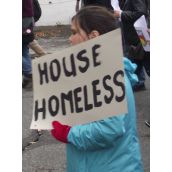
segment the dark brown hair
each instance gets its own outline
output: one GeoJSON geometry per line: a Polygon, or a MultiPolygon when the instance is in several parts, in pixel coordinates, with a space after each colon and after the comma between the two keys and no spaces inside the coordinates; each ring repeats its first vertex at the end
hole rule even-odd
{"type": "Polygon", "coordinates": [[[113,14],[106,9],[107,8],[96,6],[89,6],[82,8],[72,19],[75,23],[76,21],[76,25],[79,25],[81,29],[85,31],[88,34],[92,32],[90,31],[97,30],[100,34],[100,35],[111,31],[116,29],[117,28],[118,28],[117,22],[113,14]]]}

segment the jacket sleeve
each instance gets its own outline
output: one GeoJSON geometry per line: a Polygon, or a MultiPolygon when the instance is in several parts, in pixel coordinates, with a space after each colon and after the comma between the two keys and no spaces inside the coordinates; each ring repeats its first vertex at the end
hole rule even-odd
{"type": "Polygon", "coordinates": [[[108,118],[104,120],[98,121],[83,125],[80,125],[72,127],[69,133],[68,137],[68,141],[79,149],[82,150],[95,150],[104,148],[112,146],[117,138],[121,136],[125,133],[124,119],[125,115],[121,115],[109,118],[108,118]]]}
{"type": "Polygon", "coordinates": [[[146,15],[146,5],[144,1],[145,0],[131,0],[130,7],[131,10],[126,10],[122,11],[121,16],[121,20],[124,22],[129,23],[133,23],[139,18],[143,15],[146,15]]]}

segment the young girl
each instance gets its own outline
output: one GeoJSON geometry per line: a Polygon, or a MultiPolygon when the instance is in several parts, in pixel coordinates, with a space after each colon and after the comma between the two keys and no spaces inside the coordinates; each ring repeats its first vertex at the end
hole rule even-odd
{"type": "MultiPolygon", "coordinates": [[[[137,78],[134,73],[136,66],[124,57],[125,73],[125,84],[126,94],[128,106],[128,113],[115,116],[103,120],[92,122],[87,124],[81,125],[77,125],[72,127],[62,124],[55,120],[52,124],[54,129],[50,133],[58,140],[64,143],[67,143],[67,171],[70,172],[143,172],[143,168],[141,159],[140,148],[138,137],[136,129],[136,115],[134,98],[132,89],[131,84],[137,82],[137,78]]],[[[72,45],[78,44],[113,30],[117,28],[113,14],[112,14],[102,7],[90,6],[82,9],[73,17],[71,26],[72,34],[69,39],[72,45]]]]}

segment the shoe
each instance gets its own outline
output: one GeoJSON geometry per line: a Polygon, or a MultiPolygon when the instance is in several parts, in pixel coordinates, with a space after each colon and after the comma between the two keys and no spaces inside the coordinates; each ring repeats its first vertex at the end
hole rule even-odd
{"type": "Polygon", "coordinates": [[[27,74],[29,75],[25,75],[23,78],[22,84],[22,88],[28,89],[32,89],[33,85],[32,80],[32,74],[27,74]]]}
{"type": "Polygon", "coordinates": [[[143,84],[135,85],[133,88],[134,93],[135,92],[147,90],[146,89],[144,82],[143,84]]]}
{"type": "Polygon", "coordinates": [[[150,127],[150,121],[145,121],[145,125],[148,127],[150,127]]]}

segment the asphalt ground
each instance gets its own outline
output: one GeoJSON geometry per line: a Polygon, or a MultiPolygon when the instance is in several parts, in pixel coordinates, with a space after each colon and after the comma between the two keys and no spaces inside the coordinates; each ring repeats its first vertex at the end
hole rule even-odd
{"type": "MultiPolygon", "coordinates": [[[[22,161],[22,171],[25,172],[64,172],[66,168],[65,145],[59,142],[52,137],[48,131],[44,131],[40,134],[35,130],[29,130],[32,117],[32,109],[33,93],[32,89],[23,89],[22,92],[22,124],[22,154],[23,152],[22,161]]],[[[144,121],[150,118],[150,81],[147,76],[145,84],[147,89],[144,91],[134,93],[135,97],[137,114],[137,122],[138,130],[141,146],[142,156],[144,167],[145,172],[150,172],[150,129],[145,125],[144,121]]],[[[68,37],[63,37],[57,36],[59,37],[39,38],[38,41],[40,44],[46,51],[50,53],[58,49],[62,49],[69,46],[68,37]]],[[[32,50],[30,53],[33,54],[32,50]]]]}

